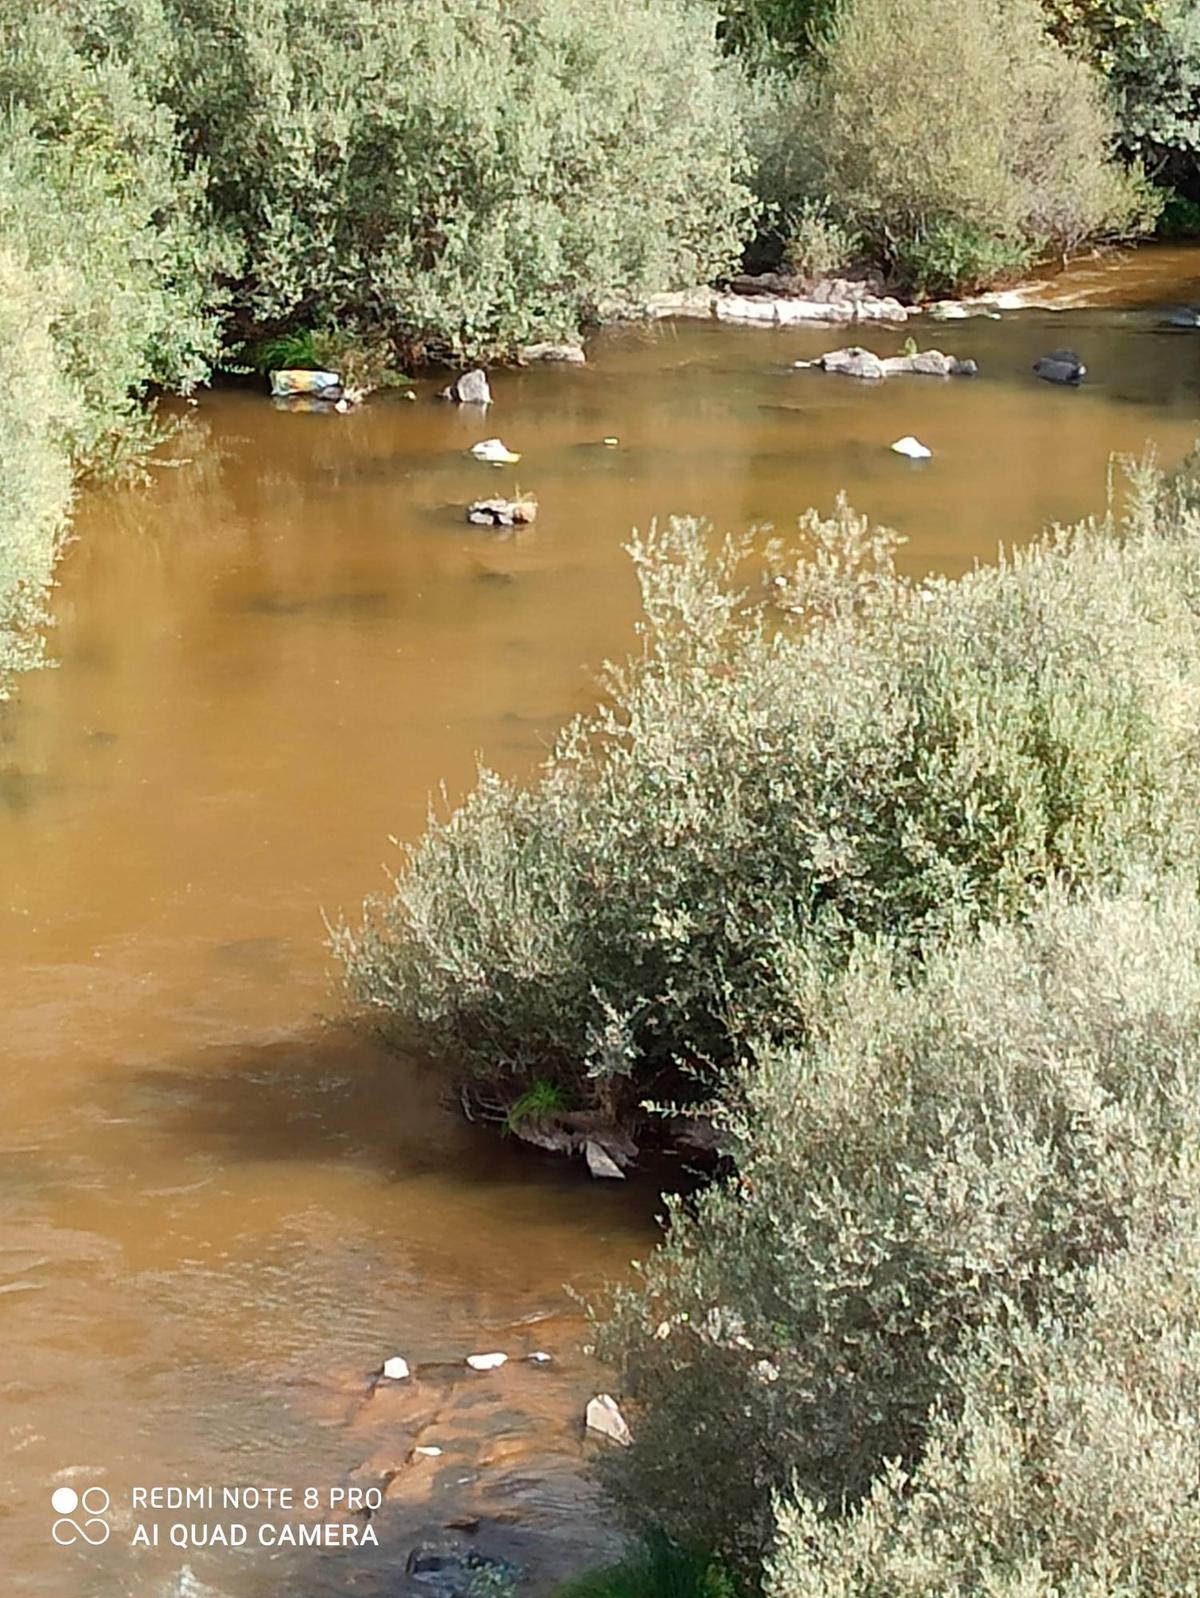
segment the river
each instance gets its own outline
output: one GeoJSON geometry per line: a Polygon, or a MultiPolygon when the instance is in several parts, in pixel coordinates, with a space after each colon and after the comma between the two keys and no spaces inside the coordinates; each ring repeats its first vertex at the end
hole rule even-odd
{"type": "Polygon", "coordinates": [[[93,490],[82,498],[54,602],[53,669],[27,679],[0,719],[0,982],[6,1061],[0,1088],[0,1420],[6,1442],[0,1487],[0,1558],[12,1592],[58,1598],[175,1593],[183,1565],[230,1598],[393,1592],[408,1549],[457,1518],[480,1519],[479,1541],[532,1567],[535,1590],[613,1547],[613,1531],[586,1481],[579,1417],[603,1377],[580,1350],[582,1325],[567,1285],[585,1293],[626,1272],[654,1240],[655,1180],[604,1185],[463,1123],[429,1076],[341,1027],[322,918],[353,910],[397,860],[388,837],[415,838],[438,785],[461,794],[479,753],[506,773],[529,773],[566,716],[592,701],[594,669],[629,644],[636,592],[622,545],[631,527],[674,512],[702,512],[723,527],[768,522],[786,537],[799,512],[846,489],[857,507],[907,534],[907,565],[957,572],[1052,521],[1102,509],[1113,452],[1180,458],[1200,430],[1200,332],[1162,328],[1156,307],[1200,297],[1200,252],[1164,248],[1077,269],[1002,316],[857,334],[880,353],[898,352],[907,334],[980,363],[975,380],[898,378],[873,388],[791,365],[849,340],[831,328],[769,331],[684,322],[604,333],[590,344],[588,367],[498,372],[487,419],[435,401],[432,381],[344,416],[284,413],[244,388],[202,394],[145,488],[93,490]],[[393,1472],[375,1549],[293,1552],[256,1542],[259,1516],[139,1513],[132,1488],[188,1484],[331,1489],[393,1472]],[[111,1499],[107,1542],[55,1544],[50,1491],[98,1485],[111,1499]],[[246,1550],[130,1546],[138,1524],[249,1521],[246,1550]],[[539,523],[515,537],[466,526],[464,502],[517,485],[539,496],[539,523]],[[1090,376],[1078,392],[1036,381],[1030,363],[1063,344],[1080,352],[1090,376]],[[517,468],[492,470],[465,452],[493,433],[524,455],[517,468]],[[419,1367],[416,1381],[368,1395],[371,1376],[395,1352],[419,1367]],[[466,1372],[464,1355],[497,1348],[513,1356],[499,1372],[466,1372]],[[911,432],[935,452],[914,465],[887,448],[911,432]]]}

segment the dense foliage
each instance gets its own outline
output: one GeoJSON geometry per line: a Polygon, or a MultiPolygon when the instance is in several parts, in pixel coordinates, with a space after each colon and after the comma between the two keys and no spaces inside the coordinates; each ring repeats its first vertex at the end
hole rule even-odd
{"type": "Polygon", "coordinates": [[[751,120],[765,196],[795,214],[819,200],[867,253],[918,294],[937,294],[1010,276],[1050,253],[1069,251],[1085,239],[1134,233],[1150,226],[1157,206],[1147,187],[1112,158],[1115,130],[1102,83],[1088,65],[1070,54],[1048,34],[1038,0],[844,0],[834,25],[805,68],[772,88],[755,87],[770,109],[751,120]]]}
{"type": "Polygon", "coordinates": [[[110,470],[126,463],[154,437],[142,400],[153,385],[185,391],[205,374],[217,350],[212,273],[222,260],[221,244],[204,226],[201,177],[186,174],[174,145],[172,119],[149,99],[122,65],[74,50],[51,16],[11,2],[0,8],[0,419],[0,605],[5,623],[0,651],[0,677],[37,656],[30,632],[52,567],[76,472],[110,470]]]}
{"type": "Polygon", "coordinates": [[[1194,1485],[1200,1472],[1200,1244],[1192,1223],[1140,1250],[1122,1249],[1079,1279],[1079,1308],[1070,1318],[995,1311],[947,1365],[953,1400],[932,1417],[923,1457],[913,1470],[885,1468],[865,1501],[847,1518],[824,1515],[811,1503],[790,1501],[780,1510],[780,1536],[765,1582],[768,1598],[922,1598],[933,1592],[976,1598],[1193,1598],[1200,1589],[1200,1509],[1194,1485]]]}
{"type": "Polygon", "coordinates": [[[707,279],[736,261],[750,196],[743,186],[734,73],[720,68],[712,11],[692,0],[613,0],[600,20],[594,0],[474,0],[465,9],[419,0],[397,6],[374,0],[333,0],[317,8],[298,0],[165,0],[177,17],[178,69],[171,95],[193,148],[208,159],[214,204],[240,237],[244,263],[238,301],[256,325],[343,319],[395,327],[409,339],[475,353],[507,349],[538,334],[570,332],[603,305],[707,279]]]}
{"type": "Polygon", "coordinates": [[[1137,860],[1159,869],[1194,860],[1199,771],[1192,756],[1200,669],[1200,535],[1194,513],[1167,513],[1147,489],[1126,527],[1090,526],[1055,534],[959,581],[909,582],[894,571],[891,543],[843,507],[832,521],[806,520],[813,558],[773,590],[795,613],[789,625],[772,603],[744,604],[734,581],[744,542],[706,558],[702,528],[678,522],[634,543],[646,610],[642,654],[609,676],[607,708],[570,726],[532,789],[485,774],[467,802],[409,852],[393,894],[337,939],[356,998],[427,1050],[519,1091],[535,1078],[554,1080],[579,1102],[627,1108],[648,1097],[704,1097],[754,1042],[802,1038],[809,1008],[804,972],[839,967],[863,935],[891,936],[912,954],[967,924],[1021,913],[1048,880],[1115,881],[1137,860]]]}
{"type": "Polygon", "coordinates": [[[1192,1419],[1200,1378],[1195,1276],[1200,1187],[1200,909],[1191,885],[1108,896],[1050,894],[1021,927],[989,928],[932,956],[918,982],[908,986],[887,941],[862,949],[840,981],[811,986],[812,1032],[804,1048],[767,1051],[743,1082],[728,1128],[737,1177],[674,1209],[672,1232],[646,1269],[644,1290],[623,1292],[601,1346],[621,1364],[633,1406],[634,1447],[609,1457],[607,1479],[628,1507],[684,1539],[705,1538],[752,1573],[775,1544],[779,1495],[786,1506],[767,1591],[775,1598],[916,1598],[927,1593],[1169,1597],[1192,1590],[1200,1532],[1194,1488],[1200,1446],[1192,1419]]]}

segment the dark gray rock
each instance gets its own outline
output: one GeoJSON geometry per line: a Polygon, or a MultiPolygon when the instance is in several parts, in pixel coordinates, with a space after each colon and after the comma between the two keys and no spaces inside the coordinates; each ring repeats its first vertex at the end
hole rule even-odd
{"type": "Polygon", "coordinates": [[[466,1598],[479,1584],[471,1580],[480,1572],[486,1572],[498,1582],[513,1586],[522,1580],[524,1573],[520,1567],[509,1561],[474,1547],[421,1545],[411,1550],[406,1561],[406,1573],[447,1598],[466,1598]]]}
{"type": "Polygon", "coordinates": [[[1075,352],[1068,350],[1058,350],[1040,358],[1033,366],[1034,372],[1043,380],[1054,383],[1073,386],[1078,385],[1086,374],[1086,367],[1075,352]]]}

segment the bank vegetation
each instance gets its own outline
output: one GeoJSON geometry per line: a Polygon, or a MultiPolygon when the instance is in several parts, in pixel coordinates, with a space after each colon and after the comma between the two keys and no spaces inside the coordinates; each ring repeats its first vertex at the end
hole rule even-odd
{"type": "Polygon", "coordinates": [[[712,1121],[720,1157],[700,1193],[670,1200],[665,1237],[635,1278],[592,1312],[597,1349],[615,1368],[634,1443],[601,1456],[602,1479],[651,1553],[595,1579],[589,1591],[624,1593],[644,1565],[662,1593],[754,1592],[792,1598],[1176,1598],[1194,1591],[1200,1556],[1196,1406],[1200,1393],[1200,903],[1197,898],[1200,675],[1200,523],[1194,479],[1137,470],[1125,514],[1055,531],[955,581],[903,577],[892,540],[850,512],[805,517],[803,561],[681,521],[633,541],[645,605],[639,650],[605,677],[603,708],[572,723],[532,785],[483,774],[473,794],[407,853],[393,891],[337,939],[355,998],[396,1036],[552,1122],[565,1105],[632,1122],[668,1105],[712,1121]]]}

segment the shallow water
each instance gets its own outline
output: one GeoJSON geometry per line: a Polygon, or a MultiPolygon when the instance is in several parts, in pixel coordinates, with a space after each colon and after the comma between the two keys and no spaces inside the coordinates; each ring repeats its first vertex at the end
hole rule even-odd
{"type": "Polygon", "coordinates": [[[856,506],[906,533],[908,565],[957,572],[1054,520],[1101,509],[1113,452],[1181,457],[1199,430],[1200,333],[1163,328],[1156,307],[1200,297],[1200,252],[1160,250],[1081,268],[1033,295],[1070,306],[858,335],[884,354],[908,336],[980,362],[974,381],[900,378],[874,388],[791,366],[849,339],[837,330],[741,330],[691,322],[603,335],[587,366],[497,374],[487,418],[420,397],[381,396],[350,416],[287,414],[246,390],[204,395],[146,489],[85,496],[56,597],[55,670],[31,678],[0,721],[0,996],[6,1020],[6,1067],[0,1087],[0,1419],[7,1442],[0,1480],[0,1555],[13,1591],[41,1595],[174,1592],[182,1565],[233,1597],[405,1590],[392,1579],[412,1543],[459,1515],[482,1515],[481,1543],[531,1564],[541,1584],[611,1546],[611,1530],[582,1479],[578,1417],[601,1376],[580,1351],[581,1324],[565,1284],[588,1293],[650,1246],[657,1197],[653,1178],[611,1189],[465,1124],[429,1078],[327,1021],[335,1012],[322,917],[353,909],[396,859],[388,837],[414,838],[438,783],[460,794],[481,754],[508,773],[529,772],[565,716],[593,698],[592,672],[629,642],[635,595],[622,540],[654,516],[696,511],[728,527],[768,521],[786,535],[799,512],[846,489],[856,506]],[[376,1480],[395,1469],[375,1551],[315,1554],[130,1547],[134,1525],[240,1516],[130,1512],[134,1485],[336,1486],[376,1480]],[[103,1547],[54,1545],[49,1492],[65,1482],[109,1491],[114,1531],[103,1547]],[[508,537],[464,525],[465,502],[517,486],[539,495],[536,527],[508,537]],[[1078,392],[1034,380],[1032,360],[1063,344],[1078,350],[1091,374],[1078,392]],[[368,1395],[371,1374],[396,1351],[421,1367],[414,1384],[368,1395]],[[493,433],[524,454],[518,467],[494,471],[464,452],[493,433]],[[463,1355],[495,1347],[515,1356],[499,1373],[464,1374],[463,1355]],[[935,458],[914,466],[886,448],[906,432],[930,444],[935,458]],[[556,1356],[546,1369],[515,1360],[537,1347],[556,1356]],[[406,1464],[414,1442],[444,1452],[406,1464]]]}

